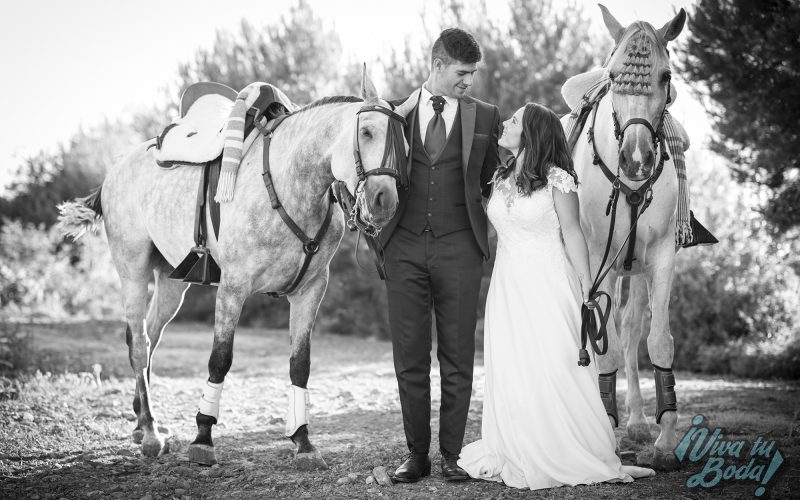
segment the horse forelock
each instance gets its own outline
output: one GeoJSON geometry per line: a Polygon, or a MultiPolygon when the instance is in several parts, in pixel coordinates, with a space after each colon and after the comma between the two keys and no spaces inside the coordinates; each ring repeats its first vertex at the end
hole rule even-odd
{"type": "Polygon", "coordinates": [[[668,55],[666,47],[666,42],[650,24],[642,21],[638,21],[627,27],[618,45],[613,49],[606,66],[613,72],[614,76],[611,88],[612,92],[620,94],[649,96],[653,94],[652,82],[653,78],[653,72],[668,66],[668,55]]]}

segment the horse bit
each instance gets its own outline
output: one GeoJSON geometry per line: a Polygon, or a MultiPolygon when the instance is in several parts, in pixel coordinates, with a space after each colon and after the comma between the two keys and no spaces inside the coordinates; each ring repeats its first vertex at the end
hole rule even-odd
{"type": "Polygon", "coordinates": [[[371,238],[376,238],[381,229],[362,219],[360,202],[363,198],[365,182],[369,176],[378,175],[389,175],[395,178],[401,186],[407,185],[407,178],[405,170],[397,167],[398,159],[404,151],[404,141],[403,128],[406,123],[405,119],[391,110],[379,105],[366,105],[358,110],[353,139],[353,150],[355,167],[358,179],[355,191],[355,196],[351,194],[344,181],[335,181],[332,186],[334,195],[347,217],[347,226],[350,231],[358,230],[371,238]],[[389,117],[383,155],[379,169],[364,170],[359,140],[360,114],[373,111],[382,113],[389,117]],[[388,167],[386,166],[388,162],[394,162],[388,167]]]}

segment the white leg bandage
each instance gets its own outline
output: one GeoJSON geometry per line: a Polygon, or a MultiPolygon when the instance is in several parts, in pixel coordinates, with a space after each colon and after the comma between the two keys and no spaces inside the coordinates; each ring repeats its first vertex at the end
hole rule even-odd
{"type": "Polygon", "coordinates": [[[308,390],[292,385],[288,393],[288,405],[286,423],[286,429],[285,436],[290,437],[303,425],[308,424],[309,420],[309,394],[308,390]]]}
{"type": "Polygon", "coordinates": [[[210,381],[206,381],[206,385],[203,389],[203,392],[199,402],[199,412],[205,415],[212,416],[218,419],[219,413],[219,403],[224,382],[220,383],[211,383],[210,381]]]}

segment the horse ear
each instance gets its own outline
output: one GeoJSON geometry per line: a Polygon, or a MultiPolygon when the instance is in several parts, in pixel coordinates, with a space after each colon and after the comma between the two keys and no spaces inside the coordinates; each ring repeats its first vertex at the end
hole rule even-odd
{"type": "Polygon", "coordinates": [[[682,7],[673,19],[665,24],[658,32],[664,39],[664,40],[668,42],[675,39],[679,35],[683,28],[686,20],[686,12],[682,7]]]}
{"type": "Polygon", "coordinates": [[[615,43],[619,43],[624,31],[624,28],[609,11],[603,4],[597,4],[601,10],[603,17],[604,22],[607,28],[614,39],[615,43]]]}
{"type": "Polygon", "coordinates": [[[404,117],[407,117],[409,114],[415,107],[417,103],[417,99],[418,93],[412,93],[412,95],[401,104],[397,106],[394,110],[395,113],[404,117]]]}
{"type": "Polygon", "coordinates": [[[378,99],[377,91],[373,83],[367,73],[366,68],[366,63],[364,63],[362,73],[361,92],[361,96],[365,101],[372,99],[378,99]]]}

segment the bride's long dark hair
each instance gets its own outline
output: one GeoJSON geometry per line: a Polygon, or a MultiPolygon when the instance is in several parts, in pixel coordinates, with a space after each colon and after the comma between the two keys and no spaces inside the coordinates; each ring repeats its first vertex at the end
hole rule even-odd
{"type": "MultiPolygon", "coordinates": [[[[522,135],[519,155],[524,151],[523,164],[517,173],[516,184],[520,193],[526,196],[547,185],[547,170],[554,165],[566,171],[578,182],[566,137],[558,116],[551,110],[545,106],[535,103],[526,103],[522,119],[522,135]]],[[[503,179],[513,174],[514,170],[502,164],[498,170],[498,176],[503,179]]]]}

